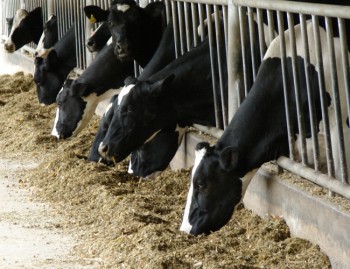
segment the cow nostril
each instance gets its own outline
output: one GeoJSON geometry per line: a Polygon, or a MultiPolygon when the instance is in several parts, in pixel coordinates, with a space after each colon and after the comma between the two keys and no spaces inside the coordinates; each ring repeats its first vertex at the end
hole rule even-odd
{"type": "Polygon", "coordinates": [[[101,144],[100,148],[100,152],[102,153],[106,153],[108,150],[108,146],[104,144],[101,144]]]}
{"type": "Polygon", "coordinates": [[[87,43],[87,47],[88,46],[92,47],[94,44],[95,43],[91,40],[90,39],[87,43]]]}
{"type": "Polygon", "coordinates": [[[120,51],[122,48],[120,44],[118,44],[116,45],[118,50],[120,51]]]}

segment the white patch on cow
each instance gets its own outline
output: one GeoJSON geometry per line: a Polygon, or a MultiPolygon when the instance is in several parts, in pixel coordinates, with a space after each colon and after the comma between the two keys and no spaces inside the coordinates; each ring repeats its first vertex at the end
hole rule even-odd
{"type": "MultiPolygon", "coordinates": [[[[336,125],[336,117],[335,113],[333,91],[331,75],[331,65],[329,55],[330,55],[327,40],[327,35],[325,30],[319,26],[320,40],[322,51],[322,57],[324,73],[324,78],[326,91],[331,95],[331,104],[328,108],[333,158],[334,158],[335,171],[337,180],[341,178],[341,170],[339,134],[336,125]]],[[[340,39],[335,37],[333,40],[334,46],[336,65],[342,114],[342,125],[344,137],[344,141],[350,141],[350,131],[346,124],[347,111],[345,83],[344,74],[342,66],[342,59],[340,39]]],[[[307,32],[310,55],[310,63],[315,67],[317,72],[319,72],[317,65],[316,51],[316,47],[312,23],[313,22],[307,21],[307,32]]],[[[276,57],[280,57],[280,39],[276,38],[271,44],[267,52],[264,57],[264,59],[276,57]]],[[[296,45],[297,49],[297,55],[305,59],[305,53],[303,48],[301,33],[301,26],[297,25],[295,28],[296,45]]],[[[286,56],[291,58],[290,39],[289,30],[285,31],[286,56]]],[[[347,170],[350,171],[350,144],[345,142],[345,153],[347,157],[347,170]]],[[[324,140],[322,132],[324,131],[323,121],[321,121],[319,126],[320,130],[318,136],[321,142],[319,146],[323,147],[324,140]]],[[[312,144],[311,139],[307,139],[308,156],[312,157],[312,144]]],[[[301,152],[300,139],[297,139],[295,146],[298,152],[301,152]]],[[[325,151],[320,151],[321,155],[319,160],[326,160],[325,151]]],[[[313,164],[313,158],[308,158],[309,163],[313,164]]],[[[350,56],[348,53],[348,57],[350,60],[350,56]]]]}
{"type": "Polygon", "coordinates": [[[189,222],[189,216],[191,205],[192,198],[193,194],[193,178],[199,165],[203,158],[206,152],[206,148],[201,148],[203,149],[197,150],[195,152],[195,158],[194,165],[192,171],[190,187],[187,197],[187,200],[183,216],[182,224],[181,225],[180,230],[189,234],[192,228],[192,226],[189,222]]]}
{"type": "Polygon", "coordinates": [[[35,56],[38,56],[40,51],[44,49],[44,43],[43,41],[45,36],[44,32],[43,32],[37,45],[37,48],[35,50],[35,56]]]}
{"type": "Polygon", "coordinates": [[[143,143],[145,144],[151,141],[161,130],[159,130],[155,132],[143,143]]]}
{"type": "Polygon", "coordinates": [[[56,113],[54,124],[54,126],[52,130],[51,135],[52,135],[58,138],[59,140],[59,137],[60,139],[59,134],[57,130],[57,124],[59,117],[59,108],[57,108],[56,113]]]}
{"type": "Polygon", "coordinates": [[[107,114],[113,106],[114,103],[110,103],[106,109],[104,113],[105,117],[107,114]]]}
{"type": "Polygon", "coordinates": [[[116,7],[117,5],[117,10],[123,12],[127,11],[130,7],[130,5],[124,4],[117,4],[116,7]]]}
{"type": "Polygon", "coordinates": [[[111,38],[113,37],[109,38],[107,42],[107,46],[108,46],[113,43],[113,38],[111,38]]]}
{"type": "Polygon", "coordinates": [[[118,105],[120,105],[123,99],[130,91],[135,85],[136,84],[131,84],[127,86],[124,86],[122,90],[121,90],[119,95],[118,96],[118,105]]]}
{"type": "Polygon", "coordinates": [[[16,13],[13,20],[13,25],[11,31],[7,40],[5,41],[4,46],[6,50],[6,51],[11,53],[15,51],[16,49],[16,47],[13,41],[12,40],[12,36],[14,32],[15,29],[18,28],[19,25],[22,20],[27,16],[28,16],[28,12],[27,11],[23,9],[19,9],[16,13]]]}
{"type": "Polygon", "coordinates": [[[72,136],[75,136],[81,132],[86,126],[92,117],[95,111],[97,106],[100,102],[117,94],[120,92],[120,88],[118,89],[110,89],[101,95],[97,96],[95,92],[91,94],[86,97],[82,97],[82,99],[86,102],[86,106],[83,113],[81,120],[78,123],[76,128],[73,132],[72,136]]]}
{"type": "Polygon", "coordinates": [[[129,174],[133,174],[134,172],[132,168],[132,165],[131,160],[129,161],[128,172],[129,174]]]}

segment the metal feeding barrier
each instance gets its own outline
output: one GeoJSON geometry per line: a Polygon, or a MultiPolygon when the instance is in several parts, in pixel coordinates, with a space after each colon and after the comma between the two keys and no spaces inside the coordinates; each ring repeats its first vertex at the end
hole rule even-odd
{"type": "MultiPolygon", "coordinates": [[[[304,53],[304,68],[307,86],[309,85],[310,51],[313,50],[316,54],[319,86],[322,97],[326,89],[333,92],[334,100],[334,116],[337,126],[335,133],[331,133],[329,117],[325,100],[321,100],[323,125],[316,127],[314,104],[309,100],[309,111],[311,137],[306,138],[303,110],[297,104],[299,137],[301,142],[298,146],[300,153],[300,161],[295,151],[296,147],[291,124],[288,125],[290,156],[282,157],[276,161],[279,166],[350,199],[349,172],[346,165],[347,154],[343,133],[349,130],[343,130],[341,122],[350,117],[349,64],[348,42],[350,29],[346,29],[345,24],[350,18],[350,7],[316,4],[279,0],[164,0],[166,8],[166,20],[173,23],[176,55],[178,57],[195,47],[207,36],[210,44],[210,48],[216,121],[216,128],[205,129],[219,137],[248,93],[258,73],[259,67],[270,44],[275,38],[279,37],[282,66],[285,89],[289,86],[286,76],[286,51],[289,47],[296,97],[301,90],[309,91],[309,87],[301,89],[298,81],[296,61],[296,51],[302,49],[304,53]],[[299,16],[303,47],[297,49],[295,41],[293,14],[299,16]],[[319,27],[320,20],[325,22],[327,40],[326,44],[321,44],[319,27]],[[345,91],[347,115],[342,115],[339,93],[340,90],[345,91]],[[315,47],[309,48],[310,38],[306,29],[311,22],[315,47]],[[340,47],[334,48],[334,32],[339,33],[340,47]],[[339,160],[339,171],[335,171],[334,159],[339,160]],[[285,30],[289,30],[290,38],[286,41],[284,35],[285,30]],[[339,156],[333,156],[333,147],[338,148],[339,156]],[[317,133],[319,127],[322,134],[320,142],[317,133]],[[332,81],[326,85],[325,80],[326,75],[332,81]],[[323,55],[325,45],[330,53],[323,55]],[[330,70],[331,74],[323,74],[325,70],[330,70]],[[326,160],[324,168],[321,156],[326,160]],[[312,148],[312,155],[306,153],[312,148]],[[325,69],[324,62],[330,65],[325,69]],[[344,79],[339,80],[340,73],[344,79]],[[335,24],[331,18],[336,18],[335,24]]],[[[77,56],[77,72],[82,72],[92,61],[93,55],[86,50],[85,43],[87,38],[98,25],[91,25],[82,10],[85,5],[96,5],[108,10],[111,0],[21,0],[2,0],[2,23],[1,32],[3,39],[8,33],[4,18],[13,16],[17,8],[24,7],[29,11],[38,6],[43,6],[45,22],[51,14],[57,15],[60,39],[70,27],[75,27],[77,56]]],[[[143,7],[155,0],[138,0],[138,4],[143,7]]],[[[136,77],[143,70],[135,66],[136,77]]],[[[286,106],[287,122],[290,122],[288,106],[286,106]]],[[[286,95],[285,104],[290,101],[286,95]]],[[[24,47],[34,49],[33,45],[24,47]]]]}

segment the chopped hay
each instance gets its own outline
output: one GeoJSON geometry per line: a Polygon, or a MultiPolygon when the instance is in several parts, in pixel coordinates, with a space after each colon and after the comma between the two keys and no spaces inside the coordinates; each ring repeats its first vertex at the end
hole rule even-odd
{"type": "Polygon", "coordinates": [[[58,141],[50,136],[55,112],[55,107],[39,107],[31,77],[18,73],[13,76],[4,76],[0,77],[8,89],[14,89],[12,94],[0,90],[0,99],[4,104],[0,106],[2,128],[0,146],[5,158],[14,158],[25,161],[29,159],[40,162],[37,168],[20,175],[23,186],[33,188],[39,200],[51,203],[57,214],[63,216],[64,221],[55,225],[79,237],[81,244],[74,249],[80,257],[93,262],[97,268],[232,268],[236,269],[253,268],[330,268],[329,260],[318,247],[302,239],[290,237],[289,229],[283,220],[279,218],[264,220],[241,207],[228,224],[220,230],[208,236],[193,237],[179,232],[179,228],[188,190],[190,170],[173,171],[167,170],[153,180],[144,180],[127,174],[127,160],[114,167],[107,167],[101,164],[91,163],[85,160],[98,125],[98,119],[94,118],[87,128],[78,137],[65,141],[58,141]],[[11,81],[18,81],[20,86],[14,86],[11,81]]]}

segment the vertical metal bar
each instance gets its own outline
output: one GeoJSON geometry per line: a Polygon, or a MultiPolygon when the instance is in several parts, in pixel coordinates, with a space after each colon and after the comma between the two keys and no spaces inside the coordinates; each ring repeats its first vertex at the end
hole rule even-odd
{"type": "Polygon", "coordinates": [[[283,83],[284,98],[285,106],[286,119],[287,125],[288,138],[289,150],[290,150],[289,157],[291,160],[295,160],[295,154],[293,145],[294,145],[293,127],[290,113],[289,109],[290,99],[288,86],[289,84],[287,70],[286,47],[284,29],[283,13],[277,10],[278,29],[280,41],[281,64],[283,83]]]}
{"type": "Polygon", "coordinates": [[[213,92],[215,111],[216,127],[222,129],[223,129],[223,125],[221,119],[221,112],[222,114],[221,108],[218,91],[217,86],[217,76],[216,78],[217,71],[217,67],[215,61],[215,46],[214,33],[212,20],[211,11],[211,7],[208,5],[206,5],[208,34],[209,35],[210,53],[211,68],[212,80],[213,92]]]}
{"type": "Polygon", "coordinates": [[[274,40],[275,36],[275,25],[274,25],[275,23],[273,17],[273,12],[271,10],[267,10],[268,22],[268,27],[269,43],[266,45],[270,46],[268,45],[274,40]]]}
{"type": "Polygon", "coordinates": [[[214,7],[215,29],[216,37],[217,59],[217,60],[219,75],[219,85],[220,87],[221,105],[223,128],[226,128],[228,121],[227,95],[226,89],[224,87],[224,80],[223,67],[224,63],[223,63],[224,56],[226,52],[226,48],[224,39],[222,36],[222,29],[221,24],[222,26],[220,15],[219,7],[215,4],[214,7]]]}
{"type": "MultiPolygon", "coordinates": [[[[341,49],[341,55],[343,72],[344,80],[344,85],[346,97],[347,113],[348,124],[350,124],[350,86],[349,61],[349,49],[347,39],[348,41],[349,36],[347,36],[345,26],[345,20],[343,19],[338,19],[338,25],[340,37],[341,49]]],[[[346,158],[350,158],[350,156],[346,156],[346,158]]],[[[348,177],[348,184],[350,179],[348,177]]]]}
{"type": "Polygon", "coordinates": [[[337,77],[337,73],[335,55],[334,47],[333,32],[332,21],[330,17],[326,17],[327,41],[329,52],[329,58],[331,69],[330,67],[331,75],[331,81],[332,83],[335,114],[336,123],[338,136],[338,141],[339,153],[341,173],[341,179],[342,183],[346,183],[347,179],[347,172],[348,174],[346,163],[345,149],[344,140],[344,136],[342,126],[342,120],[340,104],[339,87],[337,77]]]}
{"type": "Polygon", "coordinates": [[[222,11],[224,27],[225,46],[226,48],[226,56],[228,52],[227,53],[228,45],[228,7],[226,6],[222,6],[222,11]]]}
{"type": "Polygon", "coordinates": [[[198,43],[198,33],[197,29],[198,23],[198,13],[196,9],[196,5],[195,3],[191,3],[192,22],[193,42],[193,46],[196,47],[198,43]]]}
{"type": "Polygon", "coordinates": [[[175,51],[175,53],[176,58],[178,58],[180,54],[179,33],[178,24],[177,22],[178,20],[177,16],[176,7],[175,1],[171,1],[172,12],[172,16],[174,32],[175,51]]]}
{"type": "Polygon", "coordinates": [[[262,12],[264,12],[260,9],[257,9],[258,30],[259,42],[260,56],[260,60],[263,61],[263,58],[266,52],[265,37],[263,20],[263,16],[262,12]]]}
{"type": "Polygon", "coordinates": [[[185,18],[185,24],[186,42],[186,46],[185,50],[188,51],[190,50],[191,46],[192,39],[191,38],[190,15],[190,7],[189,3],[185,2],[184,4],[185,18]]]}
{"type": "Polygon", "coordinates": [[[179,1],[177,3],[178,19],[179,27],[180,41],[181,55],[185,53],[186,52],[185,47],[187,45],[185,45],[184,22],[183,7],[183,3],[179,1]]]}
{"type": "Polygon", "coordinates": [[[305,123],[304,118],[303,111],[301,107],[301,95],[300,90],[301,92],[299,81],[297,64],[296,59],[296,55],[297,55],[296,51],[295,34],[293,14],[288,11],[287,15],[289,31],[289,36],[291,53],[293,80],[294,88],[296,103],[297,115],[297,119],[299,134],[301,153],[302,164],[305,165],[307,164],[307,152],[306,148],[305,129],[305,123]]]}
{"type": "Polygon", "coordinates": [[[249,41],[251,55],[252,71],[253,77],[253,81],[255,81],[257,73],[257,68],[256,57],[254,49],[256,43],[255,36],[254,18],[253,9],[249,7],[248,10],[248,21],[249,37],[250,43],[249,41]]]}
{"type": "Polygon", "coordinates": [[[306,82],[308,101],[310,124],[310,126],[312,139],[313,151],[314,169],[319,172],[320,168],[319,155],[320,157],[319,149],[317,129],[317,124],[315,107],[314,98],[315,98],[311,88],[310,75],[309,69],[311,68],[310,59],[309,47],[307,30],[306,21],[305,15],[301,14],[299,15],[300,19],[301,31],[303,47],[304,55],[304,68],[305,72],[306,82]]]}
{"type": "Polygon", "coordinates": [[[166,20],[168,25],[169,24],[171,17],[171,11],[170,0],[165,0],[166,16],[166,20]]]}
{"type": "Polygon", "coordinates": [[[325,82],[323,65],[322,54],[322,50],[320,38],[320,33],[319,20],[318,16],[312,15],[312,19],[314,38],[316,57],[316,68],[318,71],[318,81],[321,99],[321,104],[322,116],[324,125],[325,143],[327,162],[327,169],[329,177],[335,177],[334,164],[332,153],[332,146],[331,142],[330,129],[328,113],[327,97],[326,95],[325,82]]]}
{"type": "Polygon", "coordinates": [[[201,33],[201,41],[203,41],[205,36],[205,28],[204,15],[203,4],[198,4],[199,20],[199,29],[201,33]]]}
{"type": "MultiPolygon", "coordinates": [[[[248,95],[250,83],[248,73],[249,75],[250,70],[248,70],[247,61],[248,61],[247,56],[245,44],[247,44],[246,38],[246,9],[243,7],[239,7],[239,16],[240,24],[239,22],[240,27],[241,45],[241,50],[243,66],[244,89],[244,98],[248,95]]],[[[243,99],[242,97],[240,101],[244,100],[243,99]]]]}

